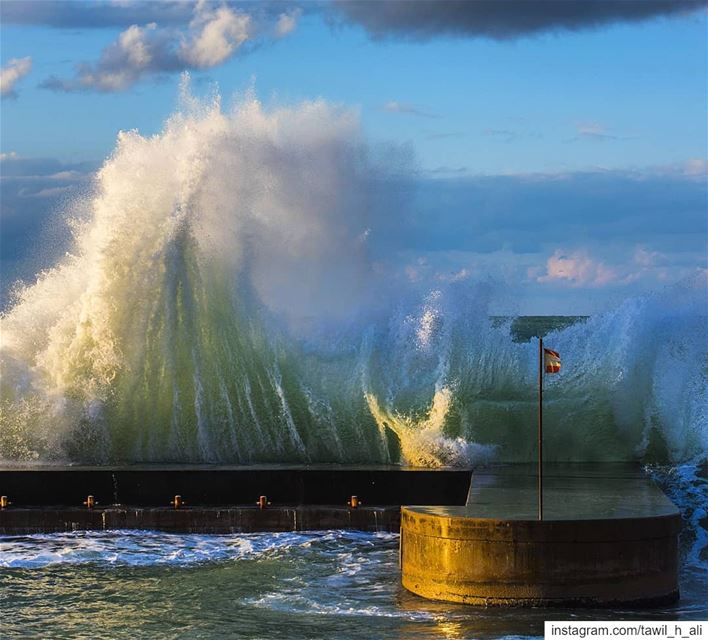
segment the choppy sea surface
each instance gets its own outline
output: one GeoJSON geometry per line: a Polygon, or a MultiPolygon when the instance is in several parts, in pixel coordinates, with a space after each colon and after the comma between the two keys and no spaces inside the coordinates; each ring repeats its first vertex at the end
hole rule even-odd
{"type": "Polygon", "coordinates": [[[0,537],[0,637],[5,638],[341,638],[499,638],[543,636],[543,620],[708,619],[708,536],[705,529],[708,483],[697,465],[654,468],[649,471],[680,507],[685,522],[681,540],[681,599],[676,605],[652,610],[612,609],[589,610],[484,608],[427,601],[402,589],[398,567],[398,535],[344,531],[210,535],[182,535],[143,531],[82,532],[0,537]]]}

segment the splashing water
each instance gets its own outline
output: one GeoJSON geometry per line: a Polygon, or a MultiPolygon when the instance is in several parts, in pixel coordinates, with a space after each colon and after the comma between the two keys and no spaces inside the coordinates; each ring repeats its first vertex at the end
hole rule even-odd
{"type": "MultiPolygon", "coordinates": [[[[394,166],[407,160],[394,154],[381,162],[362,140],[356,115],[319,101],[267,111],[250,93],[226,113],[217,98],[203,104],[184,94],[182,108],[157,136],[120,133],[116,150],[96,176],[95,194],[77,207],[86,213],[73,221],[74,245],[67,257],[19,293],[16,302],[2,317],[0,459],[21,460],[236,462],[277,461],[401,462],[429,466],[476,463],[494,456],[503,461],[530,461],[535,453],[536,345],[512,342],[509,321],[499,326],[489,320],[490,290],[457,280],[416,300],[414,293],[386,283],[391,272],[369,244],[371,225],[397,205],[394,166]]],[[[648,460],[679,462],[703,458],[708,448],[705,272],[662,293],[626,301],[616,309],[554,333],[546,339],[564,356],[563,372],[547,380],[546,449],[548,460],[648,460]]]]}
{"type": "Polygon", "coordinates": [[[435,391],[429,413],[425,418],[418,420],[381,407],[375,395],[367,392],[365,398],[370,412],[383,434],[390,428],[398,439],[401,451],[401,458],[413,466],[430,467],[439,467],[453,465],[470,466],[492,460],[496,449],[495,445],[481,445],[465,441],[462,437],[451,438],[443,435],[443,430],[452,402],[452,392],[447,387],[435,391]]]}

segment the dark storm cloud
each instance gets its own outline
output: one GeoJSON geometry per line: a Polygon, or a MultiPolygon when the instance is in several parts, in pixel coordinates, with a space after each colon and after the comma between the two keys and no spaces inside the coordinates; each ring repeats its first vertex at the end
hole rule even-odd
{"type": "Polygon", "coordinates": [[[5,24],[43,25],[61,28],[92,28],[121,27],[159,20],[160,24],[182,24],[189,21],[192,11],[192,3],[166,0],[161,1],[105,2],[90,0],[50,0],[46,1],[4,0],[0,5],[0,15],[5,24]]]}
{"type": "MultiPolygon", "coordinates": [[[[502,40],[553,30],[582,30],[616,22],[636,22],[657,17],[692,12],[708,5],[708,0],[376,0],[311,0],[307,2],[292,0],[263,0],[258,3],[246,0],[207,0],[200,3],[207,7],[225,6],[266,20],[281,15],[291,15],[295,12],[321,13],[342,20],[360,24],[375,38],[398,37],[424,40],[446,35],[465,37],[485,37],[502,40]]],[[[0,18],[4,24],[48,26],[58,28],[122,28],[156,22],[163,26],[183,26],[189,23],[196,3],[192,0],[4,0],[0,5],[0,18]]]]}
{"type": "MultiPolygon", "coordinates": [[[[156,21],[162,26],[181,26],[189,23],[192,18],[196,2],[192,0],[135,0],[131,1],[93,0],[45,0],[41,1],[15,0],[4,0],[0,5],[0,16],[5,24],[32,25],[41,25],[59,28],[95,28],[128,27],[134,24],[140,25],[156,21]]],[[[225,6],[267,16],[276,16],[293,10],[297,3],[288,1],[272,1],[255,3],[246,1],[234,2],[213,0],[202,4],[212,7],[225,6]]]]}
{"type": "Polygon", "coordinates": [[[426,40],[440,36],[479,37],[506,40],[548,31],[567,30],[576,31],[618,22],[637,22],[660,16],[667,16],[696,10],[707,5],[708,0],[481,0],[380,0],[376,2],[365,0],[335,0],[333,4],[345,19],[360,24],[375,38],[403,38],[426,40]]]}

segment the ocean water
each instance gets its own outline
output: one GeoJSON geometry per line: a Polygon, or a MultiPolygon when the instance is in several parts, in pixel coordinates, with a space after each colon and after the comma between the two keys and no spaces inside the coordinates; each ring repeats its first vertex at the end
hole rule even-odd
{"type": "Polygon", "coordinates": [[[473,607],[428,601],[409,593],[399,585],[398,535],[342,531],[216,535],[181,535],[141,531],[77,532],[0,538],[0,590],[3,614],[0,624],[0,637],[85,638],[367,638],[499,638],[543,636],[543,620],[667,620],[705,620],[708,616],[708,536],[706,531],[708,480],[695,465],[686,465],[678,467],[654,467],[650,472],[680,506],[687,526],[681,536],[681,599],[677,604],[657,609],[522,609],[473,607]]]}
{"type": "MultiPolygon", "coordinates": [[[[406,206],[398,170],[407,160],[368,148],[353,113],[317,101],[268,110],[250,93],[225,110],[218,97],[202,103],[185,93],[180,108],[154,137],[124,131],[86,196],[66,206],[73,239],[63,258],[18,290],[3,313],[0,340],[0,463],[261,462],[399,463],[432,467],[534,460],[537,354],[534,322],[493,316],[498,290],[463,273],[426,281],[392,261],[390,216],[406,206]]],[[[496,637],[540,634],[544,617],[602,616],[610,613],[483,610],[424,602],[399,587],[396,537],[342,532],[224,536],[175,536],[146,532],[112,532],[0,538],[0,637],[251,637],[255,638],[496,637]]],[[[708,451],[708,276],[702,271],[687,280],[618,303],[615,308],[580,321],[558,318],[544,340],[563,357],[563,370],[545,381],[545,452],[548,461],[640,461],[646,463],[684,512],[686,525],[682,541],[682,601],[675,607],[649,615],[706,618],[706,455],[708,451]]],[[[612,616],[649,616],[617,610],[612,616]]]]}

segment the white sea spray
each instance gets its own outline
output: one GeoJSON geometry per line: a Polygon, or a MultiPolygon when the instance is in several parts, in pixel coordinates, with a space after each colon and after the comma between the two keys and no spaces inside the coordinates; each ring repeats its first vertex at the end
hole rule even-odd
{"type": "MultiPolygon", "coordinates": [[[[536,344],[513,342],[509,324],[489,320],[493,290],[460,277],[424,293],[403,287],[371,246],[376,220],[398,205],[395,163],[383,163],[366,144],[355,112],[318,101],[268,109],[250,91],[226,110],[218,97],[199,102],[185,89],[181,107],[157,135],[121,132],[114,152],[96,176],[94,194],[75,206],[84,213],[73,221],[74,243],[66,257],[20,292],[17,302],[3,315],[0,342],[0,458],[6,461],[349,462],[396,462],[426,466],[473,465],[491,460],[528,461],[535,456],[536,344]]],[[[662,291],[624,301],[613,310],[546,336],[547,344],[562,354],[563,369],[546,380],[545,451],[548,460],[623,460],[655,458],[669,463],[701,460],[708,449],[708,369],[705,272],[662,291]]]]}

